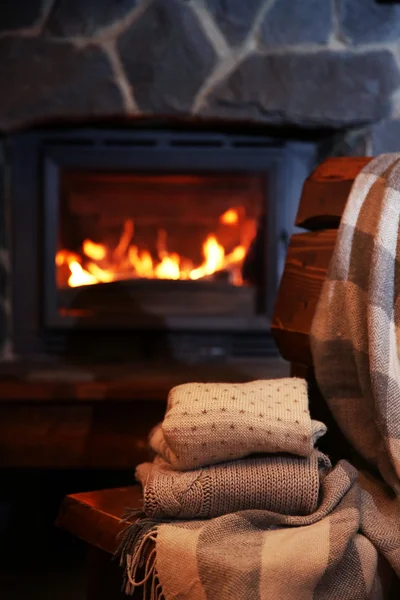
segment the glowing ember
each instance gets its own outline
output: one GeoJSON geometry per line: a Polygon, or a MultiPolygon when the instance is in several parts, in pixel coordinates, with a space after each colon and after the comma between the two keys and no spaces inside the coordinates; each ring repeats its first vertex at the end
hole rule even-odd
{"type": "Polygon", "coordinates": [[[140,249],[133,242],[135,229],[133,220],[129,219],[125,221],[122,233],[117,246],[113,249],[104,244],[96,243],[86,238],[83,243],[81,256],[64,249],[57,252],[55,259],[56,266],[60,269],[69,269],[68,286],[75,287],[135,278],[182,280],[195,280],[212,277],[215,273],[225,271],[232,284],[242,285],[241,267],[251,241],[247,232],[255,229],[255,221],[246,219],[240,231],[238,227],[241,220],[238,210],[231,208],[220,216],[219,223],[237,229],[238,237],[243,241],[228,253],[216,234],[209,234],[203,244],[203,262],[195,267],[190,260],[174,252],[168,252],[167,233],[163,228],[158,231],[156,244],[157,259],[149,251],[140,249]]]}

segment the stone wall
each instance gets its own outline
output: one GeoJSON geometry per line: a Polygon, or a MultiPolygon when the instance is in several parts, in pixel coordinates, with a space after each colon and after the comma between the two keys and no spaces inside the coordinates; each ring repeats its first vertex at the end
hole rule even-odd
{"type": "Polygon", "coordinates": [[[105,117],[151,115],[238,119],[267,123],[319,127],[353,127],[400,116],[399,72],[400,6],[378,3],[374,0],[118,0],[15,0],[0,5],[0,130],[8,131],[48,119],[82,119],[105,117]]]}
{"type": "MultiPolygon", "coordinates": [[[[15,0],[0,3],[0,132],[11,132],[28,126],[63,120],[86,123],[91,119],[151,116],[159,117],[236,120],[313,129],[331,127],[346,131],[334,137],[327,154],[346,155],[376,154],[400,149],[400,5],[382,4],[373,0],[15,0]]],[[[11,357],[10,317],[10,257],[7,247],[7,203],[0,197],[0,358],[11,357]]],[[[3,170],[0,155],[0,177],[3,170]]]]}

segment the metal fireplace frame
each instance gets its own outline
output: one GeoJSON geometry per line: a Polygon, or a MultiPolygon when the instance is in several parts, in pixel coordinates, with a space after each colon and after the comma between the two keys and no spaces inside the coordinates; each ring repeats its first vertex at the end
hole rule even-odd
{"type": "MultiPolygon", "coordinates": [[[[57,352],[67,331],[81,326],[74,317],[60,316],[57,309],[56,274],[54,260],[57,238],[60,172],[63,168],[82,169],[127,170],[161,172],[238,172],[266,174],[266,264],[268,277],[264,284],[266,300],[261,313],[250,317],[176,317],[166,319],[162,326],[167,332],[186,340],[191,336],[202,344],[206,333],[224,338],[232,346],[234,336],[253,336],[255,343],[255,354],[269,352],[272,345],[269,333],[275,295],[285,259],[286,245],[292,229],[302,183],[315,164],[316,149],[313,143],[284,141],[264,136],[249,136],[210,132],[91,129],[33,131],[14,135],[7,139],[6,147],[9,172],[8,199],[11,210],[12,236],[12,289],[14,350],[18,355],[27,357],[48,355],[57,352]]],[[[131,336],[135,329],[137,342],[148,332],[154,330],[154,323],[142,319],[128,324],[131,336]]],[[[116,328],[116,323],[104,322],[99,329],[116,328]]],[[[85,330],[98,329],[99,323],[85,324],[85,330]]]]}

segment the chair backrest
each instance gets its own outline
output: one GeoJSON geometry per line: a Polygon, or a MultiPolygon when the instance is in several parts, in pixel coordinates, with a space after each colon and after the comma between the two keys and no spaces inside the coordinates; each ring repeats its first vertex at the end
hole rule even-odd
{"type": "Polygon", "coordinates": [[[313,172],[304,184],[295,225],[307,231],[292,235],[288,249],[285,266],[276,302],[272,326],[273,333],[281,355],[290,362],[292,375],[302,377],[308,380],[310,410],[313,418],[323,421],[328,427],[328,434],[322,438],[319,447],[335,461],[341,458],[346,458],[356,464],[358,460],[349,444],[339,429],[318,389],[314,375],[309,336],[313,318],[334,247],[338,227],[353,181],[360,171],[372,158],[333,158],[326,161],[313,172]]]}
{"type": "Polygon", "coordinates": [[[294,234],[291,238],[275,307],[272,330],[281,355],[292,364],[294,370],[298,367],[313,367],[309,341],[309,334],[316,307],[333,250],[339,223],[354,179],[364,166],[372,159],[368,157],[329,158],[317,168],[304,183],[302,194],[296,219],[296,225],[307,230],[303,233],[294,234]]]}

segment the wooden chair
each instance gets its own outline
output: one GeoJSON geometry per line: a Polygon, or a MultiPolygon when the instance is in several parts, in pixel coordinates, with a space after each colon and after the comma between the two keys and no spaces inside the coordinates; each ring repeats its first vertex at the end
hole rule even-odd
{"type": "MultiPolygon", "coordinates": [[[[272,328],[279,349],[283,357],[291,363],[292,375],[308,378],[310,386],[310,406],[313,417],[324,421],[330,428],[323,448],[334,460],[340,457],[351,457],[351,451],[337,427],[316,387],[313,375],[309,338],[310,328],[329,262],[333,251],[336,233],[347,198],[355,177],[371,158],[334,158],[326,161],[312,173],[304,185],[295,225],[308,231],[293,235],[290,242],[284,272],[277,299],[272,328]]],[[[116,537],[122,527],[120,520],[127,507],[137,506],[140,501],[140,490],[137,485],[132,487],[71,495],[64,500],[58,520],[58,525],[86,542],[89,550],[88,600],[98,600],[103,597],[112,600],[123,597],[120,592],[122,577],[116,564],[111,561],[111,557],[117,546],[116,537]]]]}

